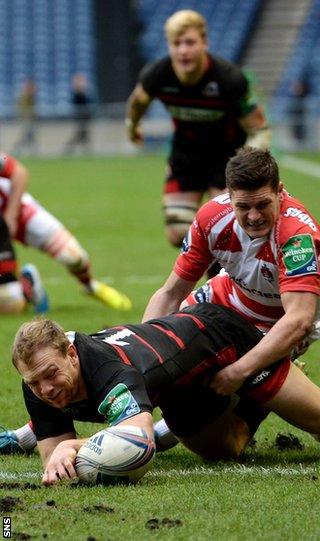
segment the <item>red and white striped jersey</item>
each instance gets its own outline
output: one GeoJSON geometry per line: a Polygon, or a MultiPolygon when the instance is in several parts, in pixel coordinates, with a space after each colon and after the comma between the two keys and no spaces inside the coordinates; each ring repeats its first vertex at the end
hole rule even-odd
{"type": "Polygon", "coordinates": [[[228,194],[223,194],[208,202],[200,208],[183,244],[182,251],[177,259],[174,270],[182,279],[193,281],[200,279],[215,260],[225,269],[198,291],[198,295],[203,295],[203,300],[195,298],[193,302],[211,301],[233,308],[263,330],[267,330],[284,314],[280,295],[286,292],[297,291],[311,292],[320,295],[320,275],[319,271],[320,235],[319,225],[299,201],[284,191],[277,222],[267,237],[251,239],[240,226],[233,211],[228,194]]]}

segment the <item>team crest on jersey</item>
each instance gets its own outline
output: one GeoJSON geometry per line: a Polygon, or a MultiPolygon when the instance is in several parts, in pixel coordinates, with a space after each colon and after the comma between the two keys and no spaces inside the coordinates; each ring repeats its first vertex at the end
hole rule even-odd
{"type": "Polygon", "coordinates": [[[100,404],[98,408],[99,413],[105,416],[110,425],[116,424],[140,412],[140,408],[132,394],[125,384],[120,383],[111,390],[100,404]]]}
{"type": "Polygon", "coordinates": [[[210,81],[205,87],[202,92],[203,95],[210,97],[216,96],[220,95],[219,87],[217,83],[214,81],[210,81]]]}
{"type": "Polygon", "coordinates": [[[188,232],[188,233],[184,238],[182,242],[181,249],[181,253],[187,253],[189,250],[191,243],[190,232],[188,232]]]}
{"type": "Polygon", "coordinates": [[[210,286],[208,284],[204,284],[203,286],[197,289],[194,295],[195,300],[199,303],[211,302],[212,299],[210,286]]]}
{"type": "Polygon", "coordinates": [[[317,256],[312,237],[310,234],[300,234],[290,238],[282,248],[283,260],[287,277],[288,276],[296,276],[308,274],[313,274],[318,271],[317,256]]]}
{"type": "Polygon", "coordinates": [[[270,283],[274,281],[274,277],[273,274],[266,264],[264,264],[261,268],[261,272],[264,278],[270,283]]]}

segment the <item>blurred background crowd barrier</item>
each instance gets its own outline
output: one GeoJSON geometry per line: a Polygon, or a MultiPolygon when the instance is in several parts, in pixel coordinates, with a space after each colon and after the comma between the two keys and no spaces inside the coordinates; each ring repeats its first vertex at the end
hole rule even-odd
{"type": "MultiPolygon", "coordinates": [[[[204,15],[208,21],[210,50],[239,64],[250,76],[260,100],[265,104],[274,135],[274,145],[285,150],[317,150],[320,146],[320,0],[160,0],[0,0],[0,19],[4,21],[0,43],[0,145],[3,150],[19,155],[42,155],[135,152],[125,139],[124,120],[125,102],[135,83],[138,72],[144,64],[166,54],[166,44],[163,34],[164,21],[175,11],[188,8],[195,9],[204,15]]],[[[156,102],[151,108],[145,123],[147,138],[147,148],[153,149],[164,146],[170,130],[170,123],[163,107],[156,102]]]]}

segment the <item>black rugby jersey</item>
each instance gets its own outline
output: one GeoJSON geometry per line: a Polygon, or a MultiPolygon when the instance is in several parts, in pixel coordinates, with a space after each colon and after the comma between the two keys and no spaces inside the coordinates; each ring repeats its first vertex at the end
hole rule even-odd
{"type": "Polygon", "coordinates": [[[171,59],[167,57],[146,66],[142,70],[139,77],[139,81],[147,93],[153,98],[159,99],[166,107],[173,120],[175,129],[173,139],[173,152],[190,152],[194,155],[222,158],[233,154],[235,150],[245,142],[247,135],[239,125],[237,119],[249,114],[257,105],[251,94],[249,82],[242,72],[236,65],[217,56],[208,55],[208,68],[199,82],[194,85],[183,85],[176,76],[172,67],[171,59]]]}
{"type": "Polygon", "coordinates": [[[199,304],[186,308],[181,312],[137,325],[128,325],[106,329],[93,335],[74,333],[74,343],[80,360],[81,370],[88,396],[85,401],[71,404],[62,410],[52,407],[36,397],[28,386],[23,383],[25,402],[33,423],[33,428],[38,440],[74,431],[73,420],[116,423],[142,412],[149,412],[163,401],[167,392],[175,388],[192,388],[193,383],[200,384],[209,373],[233,362],[256,344],[263,335],[230,309],[212,304],[199,304]]]}

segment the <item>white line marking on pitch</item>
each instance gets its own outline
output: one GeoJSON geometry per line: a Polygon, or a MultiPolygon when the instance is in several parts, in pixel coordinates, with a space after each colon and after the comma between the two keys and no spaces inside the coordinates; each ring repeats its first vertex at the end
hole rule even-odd
{"type": "Polygon", "coordinates": [[[193,475],[200,476],[221,476],[221,474],[241,475],[250,475],[273,476],[275,475],[288,476],[310,475],[318,473],[315,467],[304,467],[301,465],[296,468],[289,468],[277,466],[273,467],[253,466],[237,465],[235,466],[228,466],[221,468],[216,468],[197,467],[190,469],[155,470],[148,472],[148,475],[154,477],[185,477],[193,475]]]}
{"type": "MultiPolygon", "coordinates": [[[[206,477],[216,477],[225,474],[244,476],[252,475],[265,477],[266,476],[308,476],[317,474],[317,469],[314,467],[304,467],[302,464],[294,468],[289,468],[277,466],[273,467],[253,466],[240,465],[213,468],[201,467],[202,466],[188,469],[154,469],[146,474],[150,477],[161,477],[172,478],[193,476],[206,477]]],[[[4,471],[0,471],[0,479],[9,481],[23,481],[31,479],[40,479],[43,473],[39,471],[28,471],[19,473],[4,471]]]]}
{"type": "Polygon", "coordinates": [[[320,178],[320,164],[301,158],[294,156],[288,155],[284,155],[280,160],[281,165],[288,168],[293,170],[313,177],[320,178]]]}
{"type": "Polygon", "coordinates": [[[36,479],[41,478],[42,474],[40,471],[33,471],[17,473],[16,472],[0,471],[0,479],[4,480],[19,481],[26,480],[31,479],[29,478],[36,479]]]}

